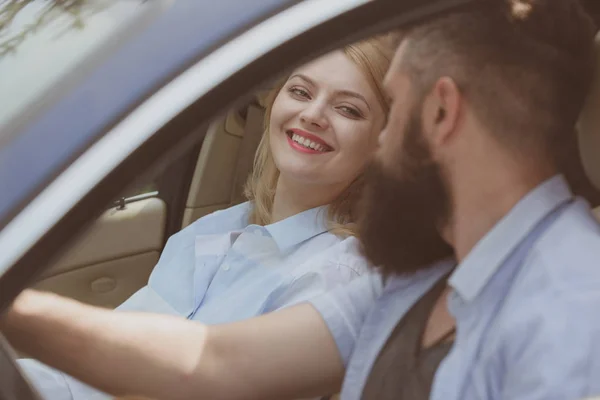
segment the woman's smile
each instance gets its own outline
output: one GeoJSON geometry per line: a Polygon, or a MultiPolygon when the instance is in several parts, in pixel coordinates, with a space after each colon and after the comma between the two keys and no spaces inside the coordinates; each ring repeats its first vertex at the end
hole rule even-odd
{"type": "Polygon", "coordinates": [[[286,131],[289,143],[292,148],[303,153],[310,154],[321,154],[333,151],[333,148],[322,139],[305,131],[298,129],[291,129],[286,131]]]}

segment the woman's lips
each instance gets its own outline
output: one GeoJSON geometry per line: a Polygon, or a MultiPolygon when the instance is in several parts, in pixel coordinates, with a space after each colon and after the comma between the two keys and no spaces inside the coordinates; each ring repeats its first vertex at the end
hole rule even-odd
{"type": "Polygon", "coordinates": [[[317,136],[301,130],[295,129],[291,129],[286,132],[290,146],[295,149],[304,153],[313,154],[322,154],[334,150],[326,142],[317,136]]]}

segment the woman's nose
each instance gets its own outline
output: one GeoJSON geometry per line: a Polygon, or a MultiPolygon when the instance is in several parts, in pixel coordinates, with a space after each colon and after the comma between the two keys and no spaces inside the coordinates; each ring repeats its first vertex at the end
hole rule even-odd
{"type": "Polygon", "coordinates": [[[329,123],[325,111],[326,105],[321,103],[317,101],[313,101],[304,109],[300,115],[300,118],[302,122],[314,128],[318,128],[323,130],[329,128],[329,123]]]}

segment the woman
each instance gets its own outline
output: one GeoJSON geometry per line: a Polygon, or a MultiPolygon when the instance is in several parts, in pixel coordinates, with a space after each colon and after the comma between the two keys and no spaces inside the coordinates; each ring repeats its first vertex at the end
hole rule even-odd
{"type": "MultiPolygon", "coordinates": [[[[361,175],[376,146],[378,134],[384,126],[388,107],[382,88],[382,82],[393,55],[393,44],[389,36],[378,36],[346,47],[328,54],[298,68],[270,94],[267,100],[264,134],[256,155],[254,169],[245,189],[249,202],[204,217],[170,238],[147,285],[120,306],[117,310],[144,311],[181,316],[207,324],[225,323],[249,318],[301,302],[341,284],[345,284],[366,271],[366,262],[359,253],[354,233],[354,208],[361,185],[361,175]]],[[[89,399],[104,396],[77,381],[30,359],[20,363],[43,394],[52,399],[89,399]]]]}

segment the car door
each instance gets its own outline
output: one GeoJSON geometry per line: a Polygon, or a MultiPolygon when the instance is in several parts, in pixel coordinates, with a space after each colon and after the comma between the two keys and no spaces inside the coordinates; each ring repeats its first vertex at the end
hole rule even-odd
{"type": "MultiPolygon", "coordinates": [[[[195,145],[187,154],[152,180],[144,180],[120,194],[114,206],[109,207],[32,285],[38,289],[52,291],[94,305],[114,308],[147,282],[150,271],[156,263],[168,234],[180,228],[186,193],[191,183],[193,167],[200,148],[195,145]]],[[[0,44],[0,75],[16,78],[0,80],[0,91],[6,95],[13,93],[9,102],[7,96],[0,110],[0,121],[8,121],[21,110],[28,109],[25,117],[29,118],[41,92],[62,80],[73,82],[102,57],[103,52],[115,51],[119,42],[135,35],[170,7],[171,1],[144,3],[140,1],[114,2],[88,0],[62,3],[24,1],[3,6],[6,17],[2,30],[4,39],[0,44]]]]}
{"type": "MultiPolygon", "coordinates": [[[[33,284],[42,285],[54,277],[102,265],[104,258],[117,255],[116,249],[97,249],[101,240],[112,241],[109,225],[131,213],[144,216],[135,223],[122,225],[129,235],[116,234],[126,241],[147,226],[168,225],[161,235],[140,235],[142,243],[134,251],[155,257],[160,249],[157,245],[179,221],[163,217],[168,204],[153,196],[115,207],[113,202],[129,190],[158,178],[173,165],[200,147],[212,122],[222,117],[226,111],[249,101],[252,92],[264,86],[274,77],[297,64],[347,42],[465,4],[475,0],[404,1],[390,0],[310,0],[300,1],[264,0],[259,3],[236,0],[221,2],[195,0],[176,2],[159,18],[113,52],[96,67],[36,109],[33,117],[19,119],[7,129],[7,138],[0,149],[0,185],[12,190],[0,192],[0,312],[6,309],[11,300],[25,287],[33,284]],[[41,146],[46,150],[41,157],[32,159],[41,146]]],[[[188,203],[189,196],[184,196],[188,220],[195,218],[194,209],[203,208],[203,203],[188,203]]],[[[100,281],[87,277],[101,291],[115,285],[101,276],[100,281]]],[[[130,244],[117,243],[122,258],[130,257],[130,244]]],[[[20,398],[6,390],[0,398],[20,398]]]]}
{"type": "Polygon", "coordinates": [[[116,307],[147,283],[150,274],[158,260],[163,246],[169,235],[185,227],[204,215],[243,202],[243,187],[251,171],[254,153],[262,135],[264,111],[258,96],[247,104],[230,110],[224,117],[215,119],[207,128],[206,137],[199,146],[195,146],[152,181],[144,181],[126,192],[71,244],[62,256],[40,275],[33,287],[39,290],[49,291],[90,304],[110,308],[116,307]]]}

